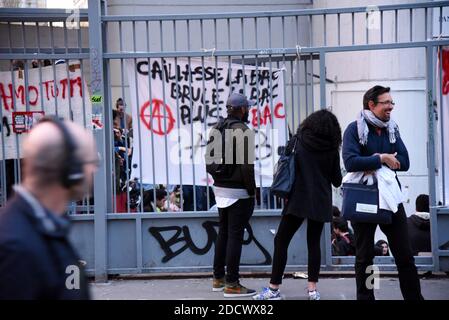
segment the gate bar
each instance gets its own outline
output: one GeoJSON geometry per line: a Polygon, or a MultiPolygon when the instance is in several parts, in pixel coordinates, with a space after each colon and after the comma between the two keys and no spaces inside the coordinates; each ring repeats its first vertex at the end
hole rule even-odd
{"type": "MultiPolygon", "coordinates": [[[[108,251],[107,244],[107,229],[106,212],[108,211],[107,202],[107,195],[104,187],[107,186],[107,174],[106,161],[103,161],[95,174],[94,193],[95,202],[94,205],[94,242],[95,250],[95,282],[107,282],[107,255],[108,251]]],[[[102,11],[105,5],[104,1],[89,0],[88,4],[89,18],[90,65],[91,69],[91,86],[92,94],[97,94],[103,97],[105,92],[105,85],[103,81],[104,74],[103,65],[103,32],[100,17],[102,11]]],[[[93,131],[94,136],[100,156],[105,159],[109,158],[106,153],[106,131],[110,129],[107,121],[104,121],[104,129],[93,131]]],[[[101,103],[92,105],[92,114],[99,114],[102,118],[110,114],[105,112],[104,101],[107,99],[101,99],[101,103]]]]}

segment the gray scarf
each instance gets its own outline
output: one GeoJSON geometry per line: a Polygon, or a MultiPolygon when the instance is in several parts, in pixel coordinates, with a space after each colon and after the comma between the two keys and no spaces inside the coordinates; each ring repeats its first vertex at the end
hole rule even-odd
{"type": "Polygon", "coordinates": [[[389,121],[385,122],[379,119],[369,110],[364,109],[360,113],[357,118],[357,127],[359,139],[359,143],[362,145],[366,145],[368,140],[368,134],[369,132],[368,123],[378,128],[387,128],[389,133],[389,140],[393,145],[396,141],[396,135],[400,136],[399,135],[399,129],[397,125],[394,121],[390,119],[389,121]]]}

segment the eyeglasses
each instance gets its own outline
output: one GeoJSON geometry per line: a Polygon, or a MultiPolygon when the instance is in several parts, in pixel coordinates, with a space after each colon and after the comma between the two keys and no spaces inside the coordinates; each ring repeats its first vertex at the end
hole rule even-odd
{"type": "Polygon", "coordinates": [[[393,106],[396,104],[392,101],[388,100],[386,101],[378,101],[377,103],[384,105],[384,106],[389,105],[393,106]]]}

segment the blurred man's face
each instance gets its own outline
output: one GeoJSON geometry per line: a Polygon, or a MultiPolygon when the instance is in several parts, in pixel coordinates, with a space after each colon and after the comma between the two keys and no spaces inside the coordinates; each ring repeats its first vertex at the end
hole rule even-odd
{"type": "Polygon", "coordinates": [[[113,120],[113,127],[116,128],[120,128],[120,116],[116,116],[113,120]]]}
{"type": "Polygon", "coordinates": [[[164,199],[156,200],[156,203],[157,207],[162,208],[164,207],[164,204],[166,200],[166,197],[162,198],[164,199]]]}
{"type": "Polygon", "coordinates": [[[121,138],[121,131],[119,129],[115,128],[113,129],[114,133],[114,139],[116,140],[120,140],[121,138]]]}
{"type": "Polygon", "coordinates": [[[122,104],[118,104],[117,107],[117,111],[122,115],[124,112],[124,105],[122,104]]]}
{"type": "Polygon", "coordinates": [[[394,107],[394,103],[390,94],[389,93],[385,93],[383,94],[378,96],[377,103],[374,103],[374,101],[369,101],[369,106],[370,110],[374,113],[377,118],[383,121],[389,121],[391,117],[391,113],[394,107]]]}

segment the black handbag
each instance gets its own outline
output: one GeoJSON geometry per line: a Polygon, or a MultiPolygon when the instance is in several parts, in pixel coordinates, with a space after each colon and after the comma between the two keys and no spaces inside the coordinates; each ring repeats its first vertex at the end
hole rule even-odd
{"type": "Polygon", "coordinates": [[[282,153],[275,167],[275,171],[272,184],[270,190],[273,195],[284,199],[288,197],[292,189],[293,185],[295,181],[295,154],[297,142],[297,136],[295,135],[291,139],[282,153]]]}
{"type": "Polygon", "coordinates": [[[343,192],[342,215],[345,219],[352,222],[356,222],[382,224],[391,224],[393,211],[381,209],[379,207],[379,194],[377,178],[373,174],[374,182],[372,185],[367,185],[362,183],[363,177],[361,179],[358,183],[343,183],[342,188],[343,192]]]}

